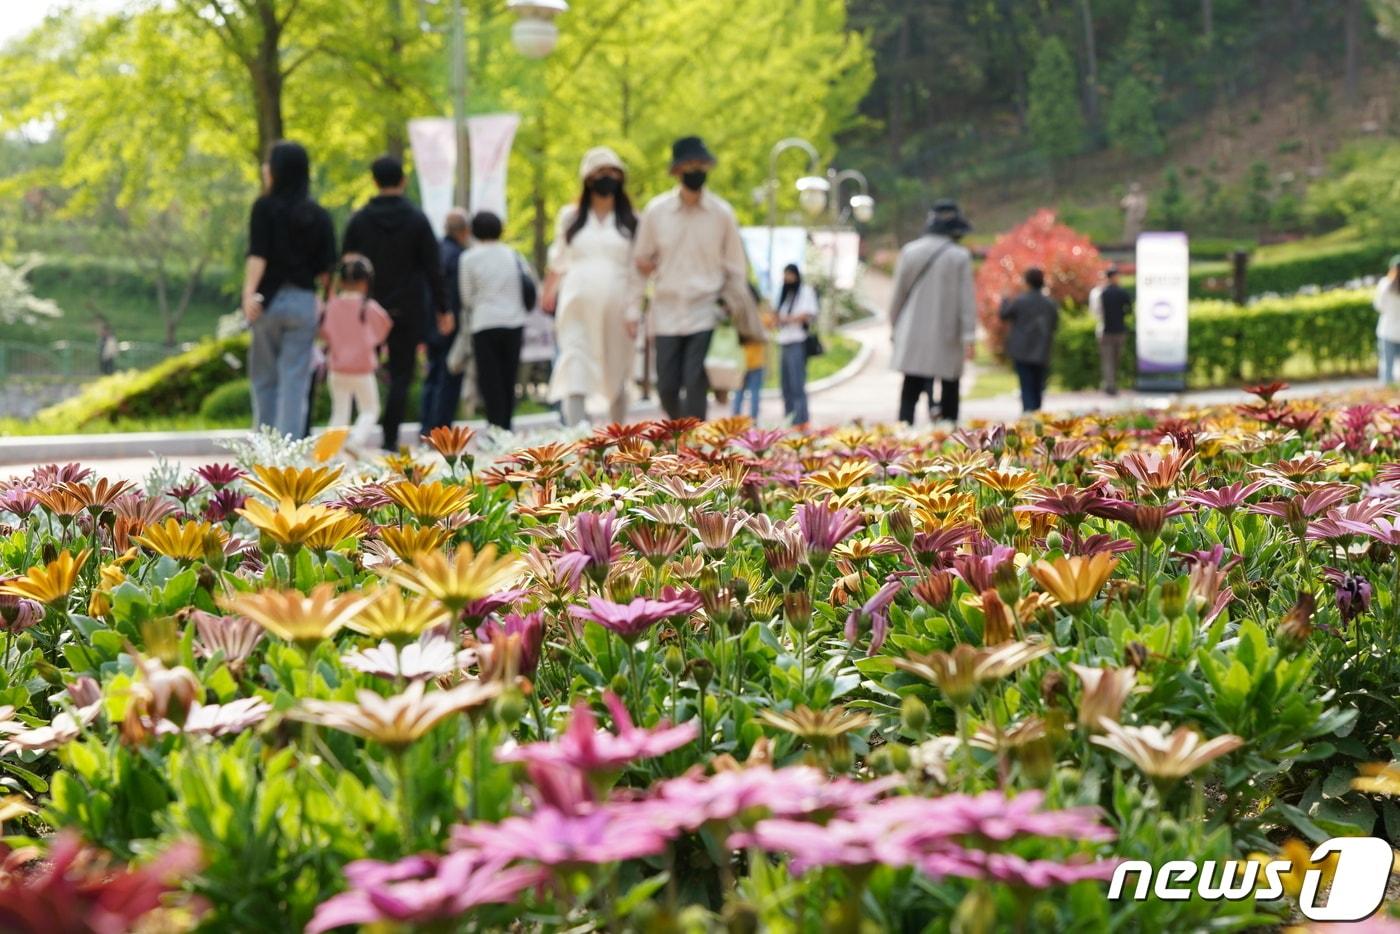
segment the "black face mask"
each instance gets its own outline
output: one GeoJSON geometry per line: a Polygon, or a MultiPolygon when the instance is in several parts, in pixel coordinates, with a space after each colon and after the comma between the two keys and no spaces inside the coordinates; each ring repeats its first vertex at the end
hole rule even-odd
{"type": "Polygon", "coordinates": [[[611,176],[601,176],[590,181],[588,187],[592,193],[602,197],[615,197],[621,189],[621,180],[611,176]]]}
{"type": "Polygon", "coordinates": [[[697,192],[703,188],[707,180],[707,171],[701,170],[683,173],[681,176],[681,182],[687,189],[697,192]]]}

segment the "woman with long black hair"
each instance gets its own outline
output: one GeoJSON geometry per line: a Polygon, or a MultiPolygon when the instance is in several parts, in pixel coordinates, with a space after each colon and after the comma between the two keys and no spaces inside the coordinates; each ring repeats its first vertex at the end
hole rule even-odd
{"type": "Polygon", "coordinates": [[[248,249],[242,293],[242,309],[252,334],[248,359],[255,427],[272,426],[279,434],[300,438],[306,434],[312,351],[318,328],[317,286],[324,286],[336,260],[334,231],[330,215],[310,197],[310,162],[306,150],[296,142],[281,141],[273,145],[263,168],[264,194],[253,203],[250,220],[248,249]]]}
{"type": "Polygon", "coordinates": [[[590,150],[581,161],[580,174],[583,187],[578,203],[564,208],[558,218],[556,238],[550,250],[548,273],[543,292],[543,308],[555,315],[557,352],[550,387],[550,401],[562,403],[563,420],[570,427],[586,421],[590,401],[595,408],[606,408],[611,422],[624,421],[628,407],[627,382],[632,370],[639,309],[628,308],[629,281],[633,273],[632,248],[638,221],[625,188],[625,167],[618,155],[606,146],[590,150]]]}
{"type": "Polygon", "coordinates": [[[783,284],[775,310],[778,330],[777,339],[780,350],[780,383],[786,416],[792,425],[806,425],[810,420],[806,387],[809,331],[816,318],[819,308],[815,289],[803,282],[800,270],[795,264],[785,266],[783,284]]]}

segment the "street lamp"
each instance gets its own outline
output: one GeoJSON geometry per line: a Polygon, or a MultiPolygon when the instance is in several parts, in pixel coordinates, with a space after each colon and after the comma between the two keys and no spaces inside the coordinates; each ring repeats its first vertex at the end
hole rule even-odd
{"type": "MultiPolygon", "coordinates": [[[[466,29],[465,0],[452,0],[451,22],[453,107],[457,141],[457,204],[468,206],[470,189],[469,143],[467,132],[467,108],[468,74],[466,48],[466,29]]],[[[569,10],[567,0],[509,0],[507,8],[518,17],[512,27],[512,40],[520,54],[532,59],[541,59],[553,52],[558,40],[558,28],[554,21],[557,16],[569,10]]]]}
{"type": "Polygon", "coordinates": [[[794,137],[781,140],[771,149],[768,177],[764,187],[768,206],[768,242],[765,290],[772,297],[773,273],[774,237],[777,220],[778,162],[782,154],[791,149],[800,149],[808,155],[808,174],[798,181],[799,203],[810,216],[819,215],[826,202],[829,184],[826,179],[815,176],[820,157],[814,145],[803,139],[794,137]]]}
{"type": "Polygon", "coordinates": [[[568,3],[563,0],[509,0],[508,9],[517,14],[518,18],[512,28],[512,40],[521,53],[530,59],[541,59],[548,56],[557,45],[559,33],[554,18],[568,10],[568,3]]]}

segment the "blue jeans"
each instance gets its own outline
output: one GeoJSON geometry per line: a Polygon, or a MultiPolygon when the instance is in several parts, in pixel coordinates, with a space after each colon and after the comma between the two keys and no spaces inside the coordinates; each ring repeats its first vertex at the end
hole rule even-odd
{"type": "Polygon", "coordinates": [[[1041,408],[1043,392],[1048,373],[1048,367],[1044,364],[1039,364],[1016,361],[1014,365],[1020,384],[1020,393],[1024,412],[1035,412],[1041,408]]]}
{"type": "Polygon", "coordinates": [[[1394,341],[1378,338],[1379,376],[1381,383],[1388,385],[1394,383],[1397,378],[1395,372],[1396,367],[1400,360],[1400,341],[1394,341]]]}
{"type": "Polygon", "coordinates": [[[735,416],[741,414],[746,393],[749,400],[750,418],[756,423],[759,417],[760,399],[764,377],[764,371],[762,367],[746,371],[741,387],[734,393],[732,411],[735,416]]]}
{"type": "Polygon", "coordinates": [[[452,374],[448,369],[446,363],[447,354],[453,342],[453,336],[445,337],[435,333],[427,346],[427,371],[423,381],[420,408],[421,433],[426,436],[433,428],[451,425],[455,419],[461,398],[464,374],[452,374]]]}
{"type": "Polygon", "coordinates": [[[312,291],[291,286],[282,286],[251,327],[252,337],[248,357],[248,369],[253,398],[254,425],[271,427],[280,434],[300,438],[306,435],[312,349],[318,330],[317,299],[312,291]]]}
{"type": "Polygon", "coordinates": [[[807,424],[810,420],[806,390],[807,358],[805,342],[802,341],[780,345],[780,382],[784,403],[784,411],[791,424],[798,425],[807,424]]]}

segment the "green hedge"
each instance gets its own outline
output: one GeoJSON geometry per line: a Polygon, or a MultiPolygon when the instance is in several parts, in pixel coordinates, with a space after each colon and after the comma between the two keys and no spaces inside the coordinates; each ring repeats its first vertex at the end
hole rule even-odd
{"type": "Polygon", "coordinates": [[[72,431],[100,421],[113,422],[123,418],[165,417],[197,414],[204,400],[219,387],[243,375],[249,338],[245,334],[224,340],[206,340],[190,350],[171,357],[146,370],[123,372],[96,380],[76,396],[41,411],[35,419],[54,425],[54,431],[72,431]]]}
{"type": "MultiPolygon", "coordinates": [[[[1247,277],[1248,292],[1252,295],[1275,293],[1288,295],[1308,286],[1333,286],[1366,276],[1382,274],[1390,257],[1400,250],[1400,245],[1374,242],[1351,242],[1328,246],[1319,246],[1304,253],[1273,258],[1266,256],[1251,261],[1247,277]]],[[[1231,270],[1228,262],[1194,264],[1191,274],[1191,294],[1193,298],[1226,297],[1231,293],[1231,270]]]]}
{"type": "MultiPolygon", "coordinates": [[[[1376,317],[1370,290],[1341,290],[1317,295],[1265,300],[1241,308],[1225,301],[1194,301],[1190,307],[1188,347],[1188,384],[1194,388],[1234,384],[1250,380],[1270,379],[1284,375],[1286,365],[1301,366],[1308,376],[1368,372],[1374,366],[1376,317]]],[[[1067,389],[1086,389],[1098,386],[1100,367],[1093,321],[1085,315],[1063,317],[1052,366],[1055,382],[1067,389]]],[[[1132,339],[1125,351],[1124,372],[1134,373],[1136,364],[1132,339]]]]}
{"type": "MultiPolygon", "coordinates": [[[[103,257],[87,257],[45,253],[43,260],[29,275],[29,280],[36,293],[44,295],[54,291],[87,293],[99,300],[122,298],[153,302],[156,292],[155,280],[148,271],[133,261],[103,257]]],[[[192,296],[192,304],[230,306],[232,293],[228,270],[221,266],[206,268],[192,296]]],[[[171,275],[174,281],[172,301],[176,299],[184,283],[183,274],[177,270],[171,275]]]]}

